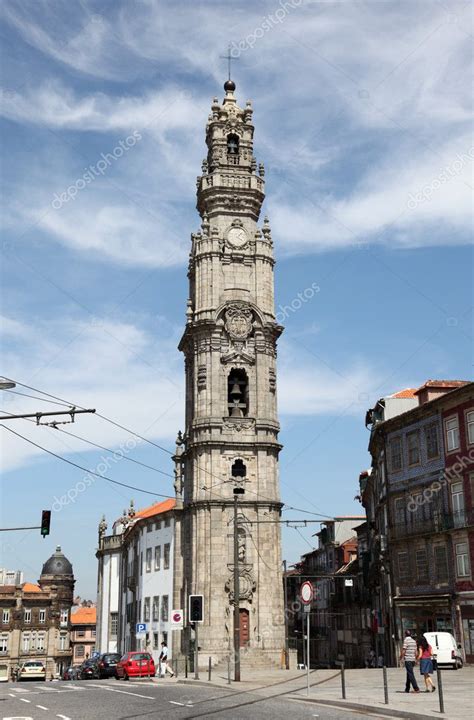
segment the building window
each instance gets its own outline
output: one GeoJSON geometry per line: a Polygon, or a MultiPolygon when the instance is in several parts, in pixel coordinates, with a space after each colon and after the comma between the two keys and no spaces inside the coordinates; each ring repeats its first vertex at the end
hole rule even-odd
{"type": "Polygon", "coordinates": [[[458,577],[466,577],[470,575],[470,567],[469,562],[468,545],[466,541],[462,543],[458,543],[455,545],[456,563],[456,572],[458,577]]]}
{"type": "Polygon", "coordinates": [[[69,614],[68,610],[66,609],[61,609],[60,614],[60,624],[64,626],[68,624],[69,614]]]}
{"type": "Polygon", "coordinates": [[[39,612],[39,623],[44,624],[46,621],[46,610],[44,609],[40,609],[39,612]]]}
{"type": "Polygon", "coordinates": [[[86,634],[85,629],[83,628],[77,630],[77,637],[82,638],[84,638],[86,634]]]}
{"type": "Polygon", "coordinates": [[[24,623],[27,624],[31,623],[31,609],[24,609],[24,623]]]}
{"type": "Polygon", "coordinates": [[[155,570],[156,571],[160,570],[161,562],[161,546],[156,546],[155,549],[155,556],[154,558],[155,562],[154,566],[155,570]]]}
{"type": "Polygon", "coordinates": [[[158,621],[159,619],[159,596],[155,596],[153,597],[152,608],[152,621],[158,621]]]}
{"type": "Polygon", "coordinates": [[[22,648],[24,653],[25,653],[29,652],[30,648],[30,633],[23,633],[22,640],[22,648]]]}
{"type": "Polygon", "coordinates": [[[474,444],[474,410],[470,410],[466,414],[467,439],[468,444],[474,444]]]}
{"type": "Polygon", "coordinates": [[[163,622],[167,622],[168,620],[169,606],[168,599],[168,595],[163,595],[162,597],[161,610],[161,619],[163,622]]]}
{"type": "Polygon", "coordinates": [[[451,484],[451,494],[453,518],[454,527],[462,526],[464,524],[465,514],[465,508],[463,486],[462,482],[456,482],[451,484]]]}
{"type": "Polygon", "coordinates": [[[406,437],[407,441],[408,465],[411,466],[416,465],[420,463],[420,455],[419,438],[419,434],[417,430],[413,432],[407,433],[406,437]]]}
{"type": "Polygon", "coordinates": [[[3,609],[2,616],[2,621],[4,624],[8,624],[10,621],[10,609],[3,609]]]}
{"type": "Polygon", "coordinates": [[[421,549],[416,551],[416,563],[417,581],[423,582],[428,580],[428,573],[427,554],[425,549],[421,549]]]}
{"type": "Polygon", "coordinates": [[[6,654],[8,651],[8,633],[2,633],[0,636],[0,654],[6,654]]]}
{"type": "Polygon", "coordinates": [[[409,571],[408,552],[398,552],[398,574],[400,579],[409,577],[409,571]]]}
{"type": "Polygon", "coordinates": [[[439,545],[434,547],[435,571],[435,576],[436,582],[441,583],[447,583],[449,575],[448,572],[448,566],[446,546],[442,545],[439,545]]]}
{"type": "Polygon", "coordinates": [[[157,531],[161,529],[161,520],[159,520],[155,522],[155,530],[157,531]]]}
{"type": "MultiPolygon", "coordinates": [[[[85,653],[85,646],[83,645],[77,645],[75,654],[77,658],[81,658],[84,657],[85,653]]],[[[60,648],[63,649],[65,648],[60,648]]]]}
{"type": "Polygon", "coordinates": [[[459,428],[458,417],[457,415],[445,421],[446,443],[447,451],[450,452],[454,450],[459,448],[459,428]]]}
{"type": "Polygon", "coordinates": [[[39,633],[38,632],[36,644],[36,649],[41,652],[45,650],[45,635],[43,632],[39,633]]]}
{"type": "Polygon", "coordinates": [[[152,532],[153,528],[153,524],[151,523],[150,522],[147,526],[147,533],[148,533],[152,532]]]}
{"type": "Polygon", "coordinates": [[[152,548],[147,548],[146,551],[146,571],[147,573],[151,572],[152,566],[152,548]]]}
{"type": "Polygon", "coordinates": [[[117,612],[114,612],[110,613],[110,633],[111,637],[117,637],[118,631],[118,614],[117,612]]]}
{"type": "MultiPolygon", "coordinates": [[[[68,649],[67,636],[66,634],[62,633],[60,634],[59,643],[59,650],[64,651],[68,649]]],[[[80,647],[84,647],[82,646],[77,646],[80,647]]]]}
{"type": "Polygon", "coordinates": [[[166,519],[165,517],[164,523],[164,527],[166,528],[170,527],[170,519],[168,516],[166,519]]]}
{"type": "Polygon", "coordinates": [[[168,543],[164,545],[164,569],[169,569],[170,565],[170,544],[168,543]]]}
{"type": "Polygon", "coordinates": [[[405,513],[406,507],[406,503],[405,498],[396,498],[394,505],[395,525],[404,525],[406,521],[406,517],[405,513]]]}
{"type": "Polygon", "coordinates": [[[439,449],[438,430],[436,424],[433,423],[426,427],[425,430],[426,447],[427,459],[433,459],[439,457],[439,449]]]}
{"type": "Polygon", "coordinates": [[[96,628],[91,628],[91,635],[94,639],[96,636],[96,628]]]}
{"type": "Polygon", "coordinates": [[[140,552],[140,577],[143,573],[143,552],[140,552]]]}
{"type": "Polygon", "coordinates": [[[247,474],[247,470],[245,465],[242,459],[236,459],[231,468],[231,476],[238,478],[245,478],[247,474]]]}
{"type": "Polygon", "coordinates": [[[145,623],[150,621],[150,597],[145,597],[144,602],[144,621],[145,623]]]}
{"type": "Polygon", "coordinates": [[[153,649],[155,650],[159,649],[159,634],[155,632],[154,634],[153,632],[153,649]]]}
{"type": "Polygon", "coordinates": [[[402,468],[402,450],[401,437],[396,437],[398,438],[393,438],[390,442],[390,462],[391,470],[394,472],[400,471],[402,468]]]}
{"type": "Polygon", "coordinates": [[[247,373],[242,369],[233,369],[228,376],[228,414],[232,417],[243,417],[248,415],[248,380],[247,373]]]}

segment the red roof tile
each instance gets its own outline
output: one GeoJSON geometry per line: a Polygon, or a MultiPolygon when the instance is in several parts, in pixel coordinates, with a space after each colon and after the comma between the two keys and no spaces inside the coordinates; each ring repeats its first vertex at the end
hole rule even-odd
{"type": "Polygon", "coordinates": [[[171,510],[175,507],[176,503],[175,499],[169,499],[164,501],[155,503],[152,505],[136,512],[134,517],[139,519],[142,518],[147,518],[164,513],[171,510]]]}
{"type": "Polygon", "coordinates": [[[35,584],[27,582],[23,583],[22,588],[23,592],[32,592],[36,593],[37,592],[41,592],[41,588],[36,584],[35,584]]]}
{"type": "Polygon", "coordinates": [[[416,397],[417,389],[415,388],[407,388],[391,395],[390,397],[395,398],[412,398],[416,397]]]}
{"type": "Polygon", "coordinates": [[[96,624],[96,616],[97,614],[96,607],[79,607],[75,612],[71,612],[70,620],[72,625],[83,624],[96,624]]]}

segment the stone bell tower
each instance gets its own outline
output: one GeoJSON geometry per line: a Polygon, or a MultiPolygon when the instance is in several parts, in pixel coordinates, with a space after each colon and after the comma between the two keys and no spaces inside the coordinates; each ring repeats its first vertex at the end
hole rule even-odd
{"type": "MultiPolygon", "coordinates": [[[[248,656],[265,654],[269,660],[279,659],[284,643],[284,629],[280,526],[278,522],[281,510],[278,475],[279,435],[276,394],[276,341],[283,329],[275,322],[273,246],[268,218],[261,228],[257,225],[264,196],[264,167],[254,159],[252,111],[250,100],[240,109],[234,96],[235,83],[228,79],[222,104],[215,97],[206,127],[207,158],[202,162],[202,175],[197,178],[197,208],[202,219],[200,231],[193,233],[189,264],[189,293],[186,326],[179,348],[185,355],[186,391],[186,427],[176,455],[176,490],[181,519],[177,528],[176,585],[174,601],[186,608],[188,594],[204,595],[204,622],[199,627],[199,643],[203,657],[212,656],[215,662],[227,656],[233,645],[234,487],[243,488],[244,494],[239,495],[238,530],[241,645],[248,649],[248,656]]],[[[182,651],[189,649],[190,629],[186,630],[182,651]]]]}

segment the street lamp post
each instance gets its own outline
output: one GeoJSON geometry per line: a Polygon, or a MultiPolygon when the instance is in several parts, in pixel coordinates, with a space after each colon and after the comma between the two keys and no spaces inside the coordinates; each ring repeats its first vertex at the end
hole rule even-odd
{"type": "Polygon", "coordinates": [[[234,675],[234,681],[240,682],[241,678],[240,659],[240,599],[239,566],[238,531],[238,495],[244,495],[244,488],[237,487],[233,489],[234,497],[234,586],[234,675]]]}
{"type": "Polygon", "coordinates": [[[9,378],[2,378],[4,377],[0,378],[0,390],[7,390],[12,389],[16,387],[16,383],[15,382],[8,379],[9,378]]]}

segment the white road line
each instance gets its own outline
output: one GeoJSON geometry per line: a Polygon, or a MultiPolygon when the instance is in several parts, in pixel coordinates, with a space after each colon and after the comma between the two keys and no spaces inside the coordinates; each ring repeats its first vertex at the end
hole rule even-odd
{"type": "Polygon", "coordinates": [[[17,696],[13,693],[8,693],[10,697],[16,698],[17,696]]]}
{"type": "Polygon", "coordinates": [[[44,706],[40,705],[36,705],[37,708],[44,710],[48,710],[48,708],[44,706]]]}
{"type": "Polygon", "coordinates": [[[56,717],[58,717],[62,719],[63,720],[72,720],[69,717],[61,714],[57,714],[56,717]]]}
{"type": "Polygon", "coordinates": [[[142,695],[138,693],[121,690],[100,685],[94,685],[90,684],[91,687],[99,688],[105,690],[112,692],[131,695],[137,697],[154,700],[155,698],[151,696],[142,695]]]}
{"type": "Polygon", "coordinates": [[[31,703],[31,701],[27,699],[24,698],[20,698],[20,701],[22,701],[26,703],[31,703]]]}
{"type": "Polygon", "coordinates": [[[172,704],[178,705],[180,706],[184,706],[185,704],[181,702],[173,701],[169,701],[171,705],[172,704]]]}

